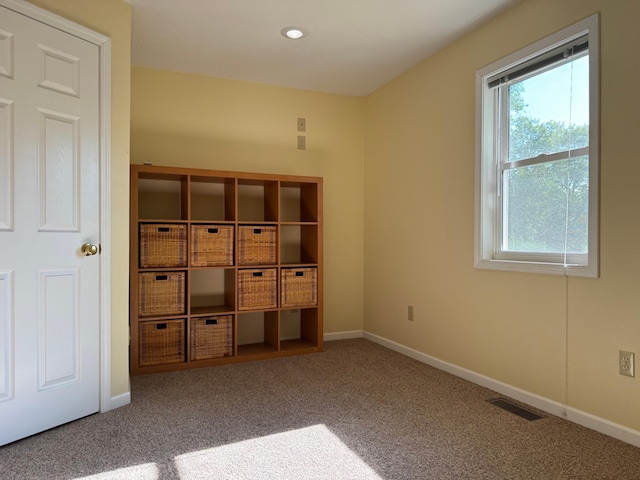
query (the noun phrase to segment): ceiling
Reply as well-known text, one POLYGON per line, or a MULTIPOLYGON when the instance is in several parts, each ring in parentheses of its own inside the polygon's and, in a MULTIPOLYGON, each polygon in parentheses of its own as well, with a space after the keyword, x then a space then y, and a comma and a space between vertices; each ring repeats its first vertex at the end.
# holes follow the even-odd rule
POLYGON ((132 7, 132 65, 316 91, 359 96, 367 95, 471 29, 500 12, 518 0, 180 0, 128 0, 132 7), (308 36, 299 40, 285 39, 279 32, 286 26, 298 26, 308 31, 308 36))

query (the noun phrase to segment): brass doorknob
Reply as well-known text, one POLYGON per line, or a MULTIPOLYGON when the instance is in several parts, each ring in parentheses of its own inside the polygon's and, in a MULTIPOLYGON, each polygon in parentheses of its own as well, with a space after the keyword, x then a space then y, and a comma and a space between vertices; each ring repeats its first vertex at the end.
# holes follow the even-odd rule
POLYGON ((87 243, 82 245, 81 249, 81 253, 85 256, 90 256, 95 255, 97 254, 99 250, 97 245, 89 244, 91 243, 87 243))

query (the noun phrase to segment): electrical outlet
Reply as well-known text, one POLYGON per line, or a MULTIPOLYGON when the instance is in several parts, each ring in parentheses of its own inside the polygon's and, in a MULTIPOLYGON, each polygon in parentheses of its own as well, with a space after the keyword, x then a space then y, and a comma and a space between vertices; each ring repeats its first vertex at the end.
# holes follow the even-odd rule
POLYGON ((306 137, 301 135, 297 136, 297 148, 301 150, 305 150, 306 148, 306 137))
POLYGON ((408 308, 408 321, 414 321, 414 307, 411 305, 409 305, 408 308))
POLYGON ((621 350, 619 352, 619 374, 634 377, 635 375, 634 367, 635 353, 621 350))

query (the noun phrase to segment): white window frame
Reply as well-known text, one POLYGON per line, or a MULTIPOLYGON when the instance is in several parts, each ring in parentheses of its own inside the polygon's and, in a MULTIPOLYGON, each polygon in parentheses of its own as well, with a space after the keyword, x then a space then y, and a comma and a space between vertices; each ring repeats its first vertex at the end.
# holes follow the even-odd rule
POLYGON ((590 277, 598 277, 599 273, 599 62, 599 15, 596 14, 476 71, 476 144, 475 243, 474 262, 476 268, 590 277), (589 184, 588 252, 578 261, 570 256, 525 252, 509 252, 507 256, 501 250, 501 200, 499 196, 500 167, 499 150, 497 89, 489 89, 488 80, 573 40, 588 35, 589 47, 589 184))

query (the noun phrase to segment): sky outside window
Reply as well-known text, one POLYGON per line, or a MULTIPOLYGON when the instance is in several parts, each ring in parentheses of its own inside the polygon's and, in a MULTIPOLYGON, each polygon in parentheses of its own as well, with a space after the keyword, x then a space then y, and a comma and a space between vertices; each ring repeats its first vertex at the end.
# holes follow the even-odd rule
POLYGON ((569 113, 571 111, 571 125, 584 125, 589 123, 589 86, 588 75, 589 71, 588 54, 574 61, 532 77, 522 82, 525 86, 523 96, 526 105, 525 114, 544 122, 551 120, 564 122, 566 126, 570 126, 569 113), (573 65, 573 76, 571 71, 573 65))

